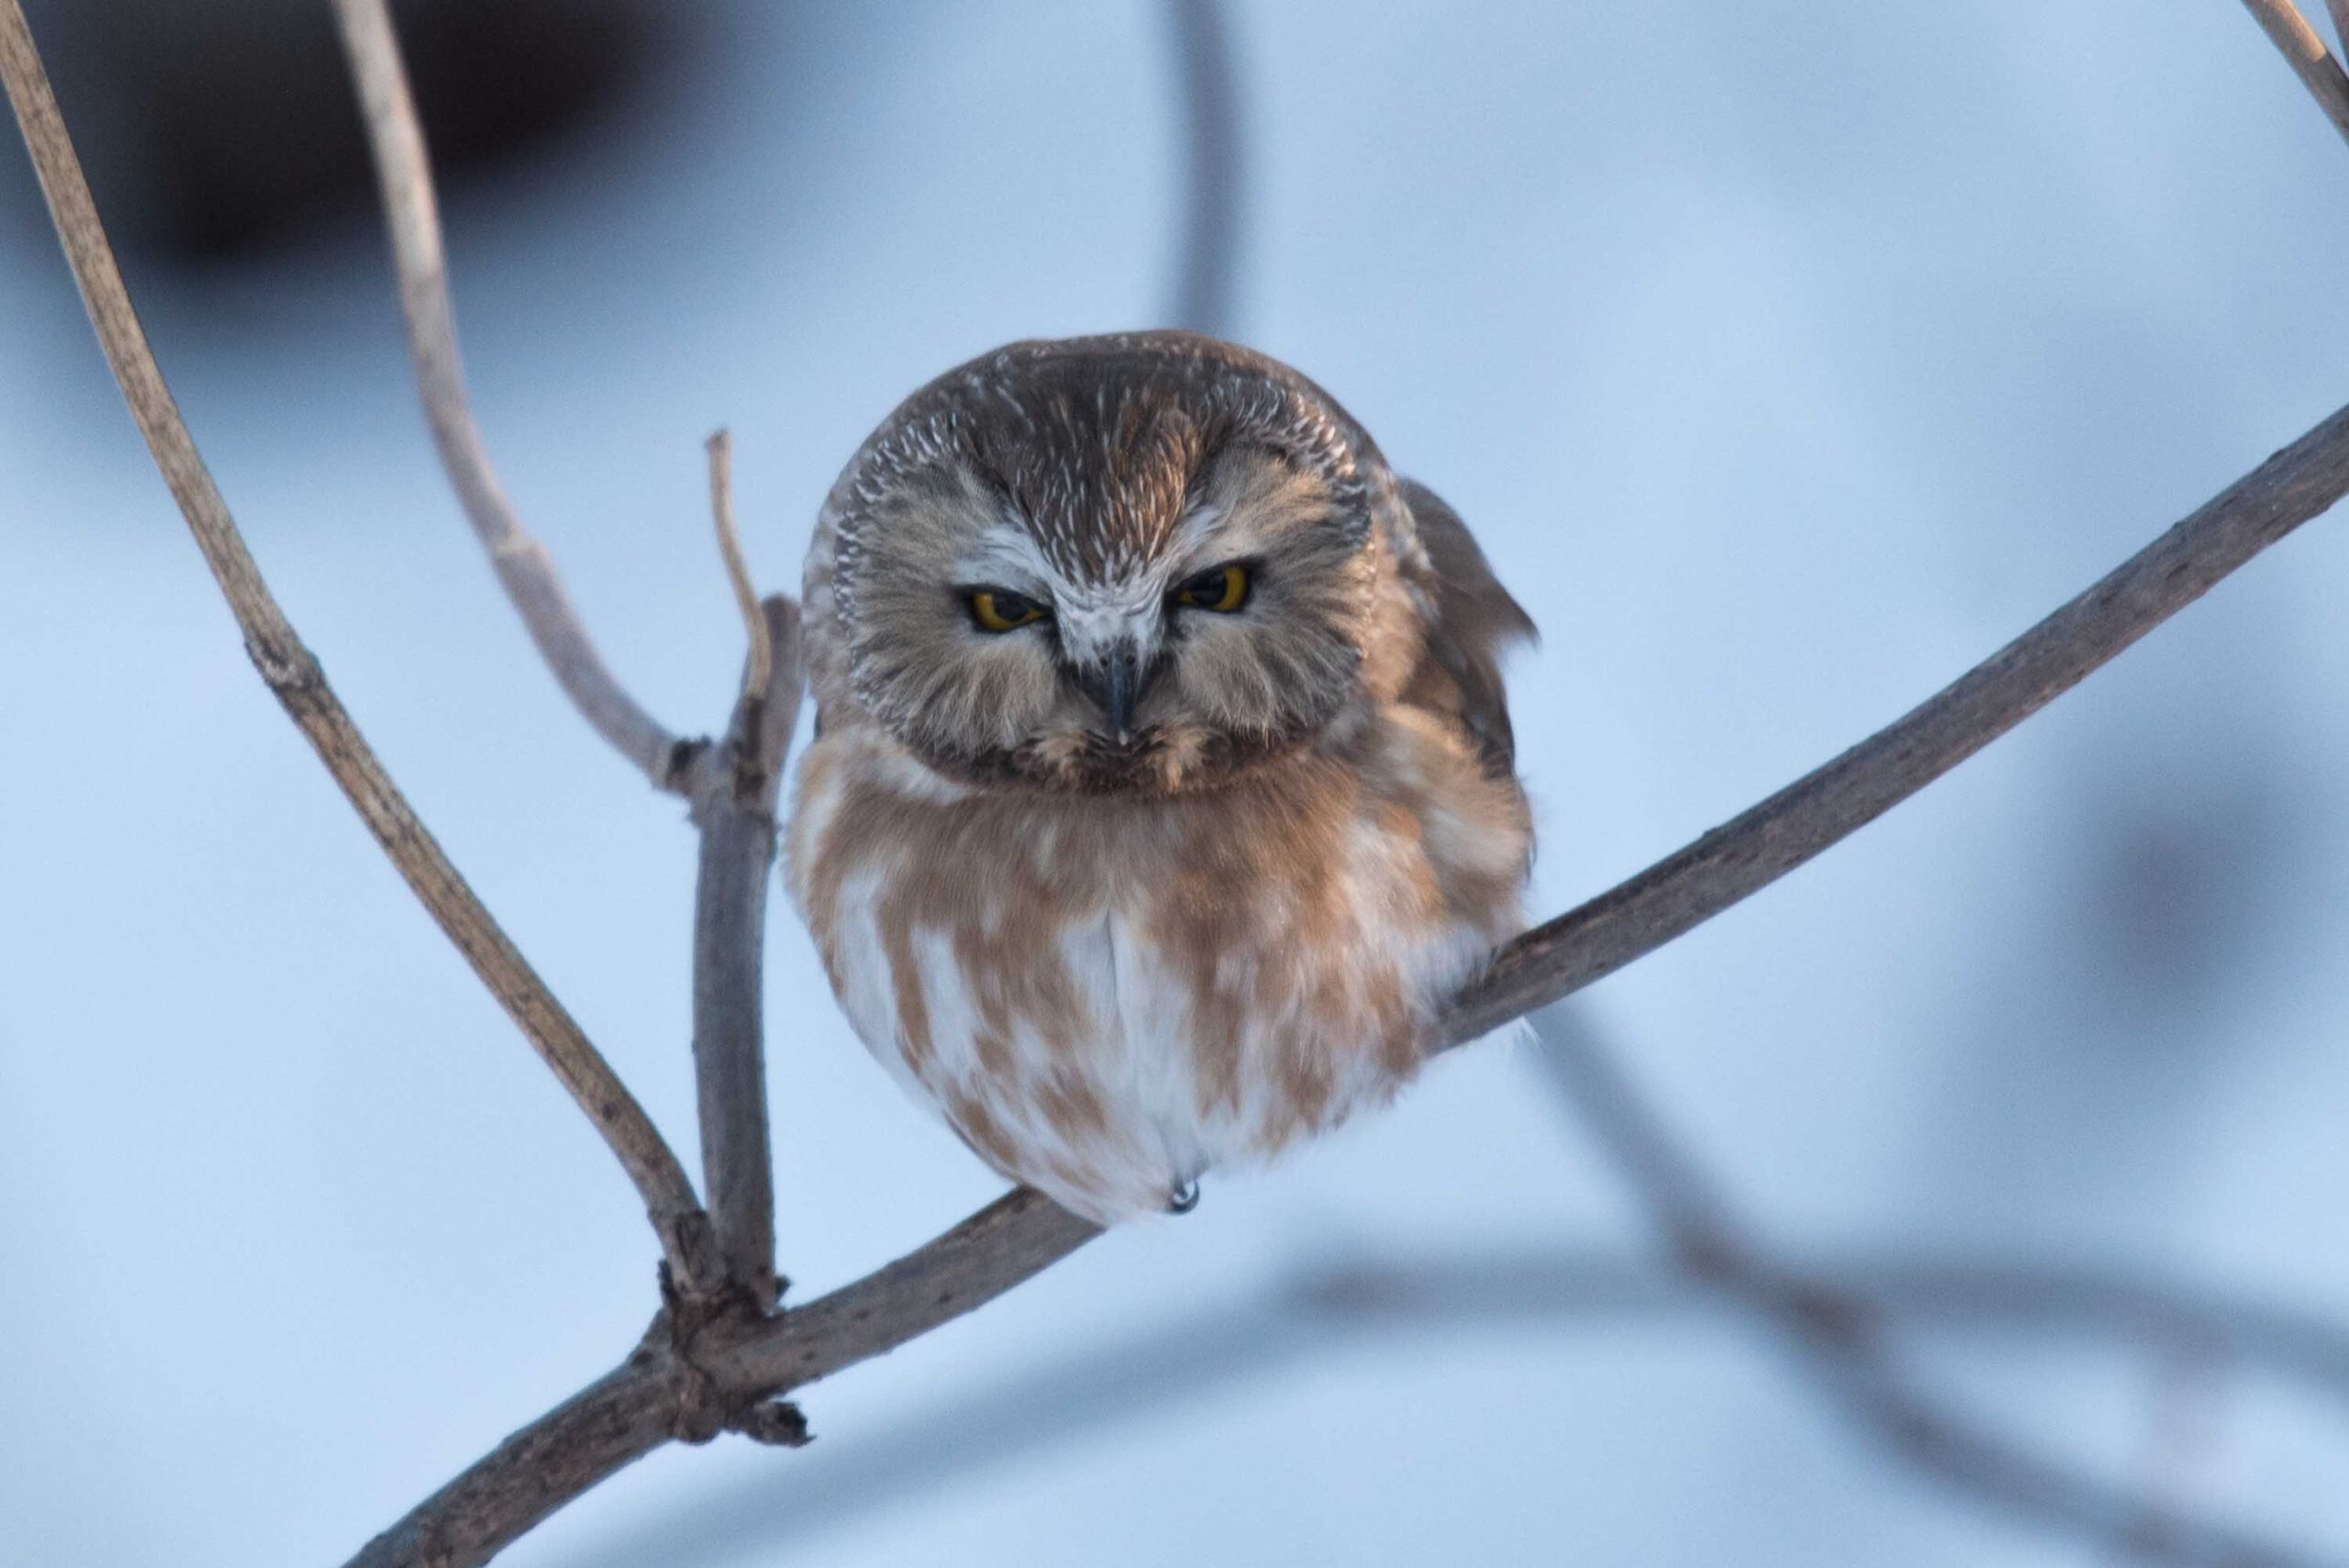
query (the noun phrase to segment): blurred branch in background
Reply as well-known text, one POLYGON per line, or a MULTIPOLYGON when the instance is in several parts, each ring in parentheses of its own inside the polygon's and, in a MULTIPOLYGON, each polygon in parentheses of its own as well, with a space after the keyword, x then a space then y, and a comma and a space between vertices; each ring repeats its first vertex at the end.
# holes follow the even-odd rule
POLYGON ((2012 1436, 1993 1431, 1941 1407, 1903 1370, 1884 1334, 1883 1314, 1859 1294, 1829 1278, 1782 1265, 1731 1203, 1725 1191, 1672 1136, 1579 1010, 1556 1003, 1535 1017, 1540 1062, 1564 1105, 1622 1176, 1681 1271, 1749 1310, 1781 1340, 1819 1390, 1888 1451, 1926 1474, 2039 1523, 2121 1547, 2149 1562, 2298 1563, 2314 1561, 2227 1526, 2185 1514, 2158 1490, 2138 1492, 2044 1456, 2012 1436))
POLYGON ((1237 55, 1225 0, 1163 0, 1175 75, 1175 95, 1184 128, 1184 203, 1170 324, 1212 336, 1229 338, 1237 332, 1238 262, 1246 176, 1244 140, 1247 127, 1239 93, 1237 55))

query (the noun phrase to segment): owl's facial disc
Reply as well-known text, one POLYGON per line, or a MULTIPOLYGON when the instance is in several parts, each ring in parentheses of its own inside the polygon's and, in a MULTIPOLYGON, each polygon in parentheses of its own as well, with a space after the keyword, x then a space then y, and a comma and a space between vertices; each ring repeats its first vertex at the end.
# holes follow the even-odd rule
POLYGON ((1335 516, 1326 490, 1295 463, 1265 450, 1240 449, 1220 454, 1198 475, 1164 490, 1180 511, 1128 547, 1103 519, 1081 553, 1063 548, 1074 521, 1029 516, 979 474, 930 489, 867 536, 852 645, 865 705, 930 766, 963 783, 1077 793, 1163 793, 1210 788, 1307 743, 1334 718, 1355 690, 1374 572, 1363 532, 1335 516))

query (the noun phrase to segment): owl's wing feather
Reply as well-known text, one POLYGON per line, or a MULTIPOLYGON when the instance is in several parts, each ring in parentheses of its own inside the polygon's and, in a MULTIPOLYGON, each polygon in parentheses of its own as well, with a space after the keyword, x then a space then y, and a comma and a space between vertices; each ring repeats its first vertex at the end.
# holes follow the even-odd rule
POLYGON ((1410 700, 1456 715, 1474 739, 1490 773, 1503 775, 1514 771, 1514 741, 1500 665, 1501 657, 1511 643, 1539 639, 1534 622, 1497 580, 1465 523, 1452 507, 1421 484, 1398 477, 1399 492, 1410 511, 1432 573, 1426 583, 1434 608, 1423 665, 1411 683, 1410 700))

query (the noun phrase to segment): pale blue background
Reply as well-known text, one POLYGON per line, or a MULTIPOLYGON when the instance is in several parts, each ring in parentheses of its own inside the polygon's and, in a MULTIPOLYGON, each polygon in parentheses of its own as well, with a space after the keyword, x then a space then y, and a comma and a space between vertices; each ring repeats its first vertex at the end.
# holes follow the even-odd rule
MULTIPOLYGON (((1330 5, 1261 0, 1238 13, 1252 156, 1241 331, 1319 379, 1469 518, 1547 638, 1515 671, 1517 727, 1544 836, 1535 906, 1553 911, 1631 872, 1900 712, 2349 396, 2349 153, 2231 0, 1330 5)), ((111 1565, 327 1564, 629 1345, 651 1305, 652 1248, 612 1162, 413 903, 260 685, 102 371, 52 250, 0 248, 0 1562, 111 1565)), ((1820 863, 1592 993, 1591 1016, 1774 1237, 1808 1249, 1925 1248, 2121 1264, 2349 1318, 2348 536, 2314 523, 2055 708, 1820 863)), ((667 1450, 576 1505, 510 1554, 518 1565, 1022 1563, 2068 1564, 2110 1560, 1917 1482, 1850 1435, 1763 1339, 1727 1317, 1592 1318, 1383 1337, 1282 1328, 1258 1304, 1329 1258, 1646 1245, 1633 1212, 1510 1046, 1448 1061, 1400 1106, 1260 1178, 1213 1183, 1197 1217, 1122 1232, 997 1306, 807 1396, 816 1448, 667 1450)), ((730 424, 752 562, 769 586, 793 584, 816 503, 852 446, 912 384, 999 339, 1147 323, 1162 310, 1177 172, 1159 17, 1141 4, 835 6, 797 21, 739 0, 684 99, 457 202, 451 238, 480 414, 517 500, 556 550, 614 664, 674 725, 718 719, 740 639, 704 523, 700 439, 730 424)), ((415 413, 385 282, 363 239, 321 235, 312 253, 146 298, 163 361, 262 564, 351 706, 456 860, 684 1148, 689 832, 559 704, 458 518, 415 413)), ((993 1196, 996 1184, 861 1054, 787 916, 770 944, 782 1262, 808 1295, 876 1266, 993 1196)), ((2349 1554, 2349 1426, 2307 1395, 2222 1375, 2198 1415, 2179 1496, 2349 1554)), ((2140 1361, 2072 1341, 1951 1341, 1929 1353, 1969 1407, 2121 1476, 2143 1473, 2149 1384, 2140 1361)))

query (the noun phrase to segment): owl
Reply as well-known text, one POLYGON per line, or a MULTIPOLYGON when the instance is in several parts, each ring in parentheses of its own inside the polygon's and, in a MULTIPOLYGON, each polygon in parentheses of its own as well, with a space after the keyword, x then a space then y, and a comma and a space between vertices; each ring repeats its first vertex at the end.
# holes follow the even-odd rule
POLYGON ((1017 343, 949 372, 906 400, 855 453, 823 506, 805 571, 805 634, 818 730, 799 766, 786 841, 786 878, 846 1016, 877 1060, 994 1169, 1100 1224, 1186 1205, 1203 1171, 1259 1161, 1392 1096, 1422 1061, 1437 1010, 1498 943, 1517 932, 1532 842, 1497 661, 1533 629, 1456 515, 1427 489, 1392 473, 1367 433, 1314 383, 1260 353, 1187 332, 1151 332, 1017 343))

